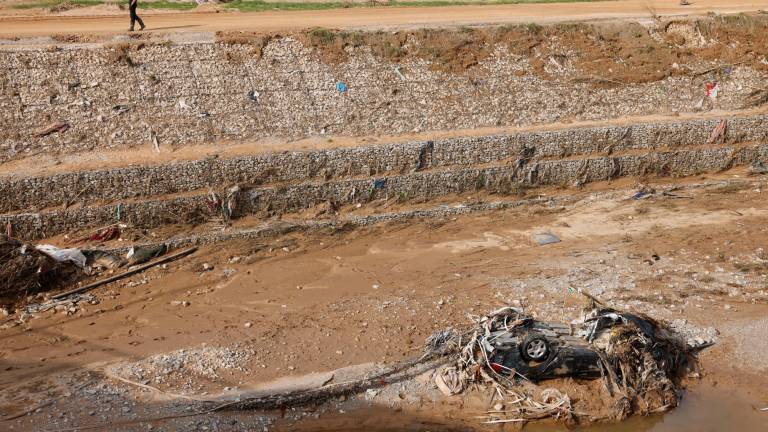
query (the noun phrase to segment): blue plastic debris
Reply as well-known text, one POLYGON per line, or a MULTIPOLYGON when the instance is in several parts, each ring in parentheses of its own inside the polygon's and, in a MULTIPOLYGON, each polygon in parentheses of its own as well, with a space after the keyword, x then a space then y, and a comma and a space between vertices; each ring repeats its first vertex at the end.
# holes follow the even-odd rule
POLYGON ((373 188, 374 190, 378 190, 383 189, 386 184, 386 179, 376 179, 374 182, 373 188))
POLYGON ((346 84, 340 81, 338 82, 337 82, 335 86, 338 92, 344 93, 347 92, 348 88, 346 84))

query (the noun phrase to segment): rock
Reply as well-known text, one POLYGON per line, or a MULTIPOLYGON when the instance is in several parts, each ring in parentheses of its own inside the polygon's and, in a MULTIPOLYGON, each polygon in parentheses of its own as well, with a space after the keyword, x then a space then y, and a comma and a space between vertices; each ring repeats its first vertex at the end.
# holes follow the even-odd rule
POLYGON ((244 325, 245 328, 251 328, 253 324, 251 323, 253 322, 246 322, 244 325))
POLYGON ((214 269, 214 265, 213 265, 209 263, 203 263, 201 267, 201 268, 203 272, 210 271, 214 269))

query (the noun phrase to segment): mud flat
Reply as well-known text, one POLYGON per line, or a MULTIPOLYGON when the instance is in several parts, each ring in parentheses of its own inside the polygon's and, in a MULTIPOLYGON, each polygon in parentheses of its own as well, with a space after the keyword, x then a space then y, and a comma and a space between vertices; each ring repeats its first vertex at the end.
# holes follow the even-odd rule
MULTIPOLYGON (((575 426, 606 430, 715 430, 728 424, 746 430, 765 430, 768 279, 765 118, 768 22, 762 14, 619 23, 536 25, 372 32, 327 30, 204 34, 182 41, 174 33, 137 37, 61 38, 49 46, 8 44, 2 46, 0 158, 0 227, 13 238, 11 259, 27 262, 29 285, 4 304, 0 325, 0 430, 111 428, 117 430, 487 430, 488 410, 499 410, 486 387, 446 397, 433 376, 444 365, 415 363, 394 372, 390 369, 422 357, 426 338, 503 306, 518 307, 537 320, 568 325, 582 316, 585 292, 617 309, 650 316, 687 339, 716 342, 699 354, 697 365, 674 379, 682 401, 672 412, 613 423, 616 404, 603 379, 560 378, 518 385, 538 397, 549 387, 560 394, 557 421, 531 422, 525 428, 552 431, 575 426), (50 299, 54 293, 118 274, 127 252, 175 249, 199 244, 196 252, 64 300, 50 299), (82 251, 86 268, 65 264, 75 279, 56 287, 41 283, 42 268, 56 259, 34 249, 39 243, 82 251)), ((672 409, 637 405, 628 413, 672 409)))

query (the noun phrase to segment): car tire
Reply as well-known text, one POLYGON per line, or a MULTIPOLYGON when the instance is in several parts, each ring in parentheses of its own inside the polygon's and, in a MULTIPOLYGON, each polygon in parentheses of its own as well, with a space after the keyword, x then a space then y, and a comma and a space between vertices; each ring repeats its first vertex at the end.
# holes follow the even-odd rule
POLYGON ((520 348, 521 350, 521 356, 528 361, 535 361, 539 362, 546 359, 550 352, 550 345, 546 338, 543 335, 535 333, 530 333, 523 341, 520 348))

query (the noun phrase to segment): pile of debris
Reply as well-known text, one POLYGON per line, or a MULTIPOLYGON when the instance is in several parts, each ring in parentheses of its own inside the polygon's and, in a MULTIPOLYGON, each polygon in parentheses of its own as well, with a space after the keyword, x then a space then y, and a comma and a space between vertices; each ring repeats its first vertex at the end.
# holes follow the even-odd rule
POLYGON ((68 284, 76 278, 80 270, 76 264, 70 261, 59 261, 44 251, 11 238, 5 235, 0 235, 0 303, 15 303, 20 300, 44 290, 56 289, 68 284))
POLYGON ((473 388, 493 388, 489 409, 482 418, 488 423, 523 423, 532 419, 551 418, 577 422, 579 416, 588 415, 590 420, 621 420, 631 415, 665 411, 678 405, 680 382, 685 373, 696 366, 696 353, 714 343, 710 341, 688 342, 665 324, 643 315, 624 312, 601 306, 593 302, 582 319, 567 325, 540 322, 513 307, 506 307, 493 312, 487 316, 475 318, 475 327, 464 333, 451 330, 434 335, 427 343, 429 350, 438 345, 454 352, 455 360, 435 373, 435 384, 446 395, 460 394, 473 388), (606 398, 611 405, 602 417, 576 411, 567 393, 554 388, 542 388, 536 382, 556 378, 603 379, 606 398))
MULTIPOLYGON (((193 247, 168 255, 169 246, 163 243, 159 244, 137 245, 130 248, 124 258, 118 252, 94 249, 62 248, 47 244, 39 244, 35 245, 23 243, 7 235, 0 235, 0 303, 5 311, 24 303, 36 294, 41 298, 43 292, 56 290, 85 278, 95 276, 105 272, 112 274, 115 269, 127 266, 127 270, 109 277, 51 296, 45 303, 27 306, 24 310, 27 314, 64 307, 64 302, 69 304, 68 309, 76 309, 76 303, 84 299, 73 295, 84 293, 100 286, 132 275, 150 268, 193 253, 197 248, 193 247)), ((120 233, 110 229, 96 232, 102 241, 108 235, 111 239, 120 233)))

